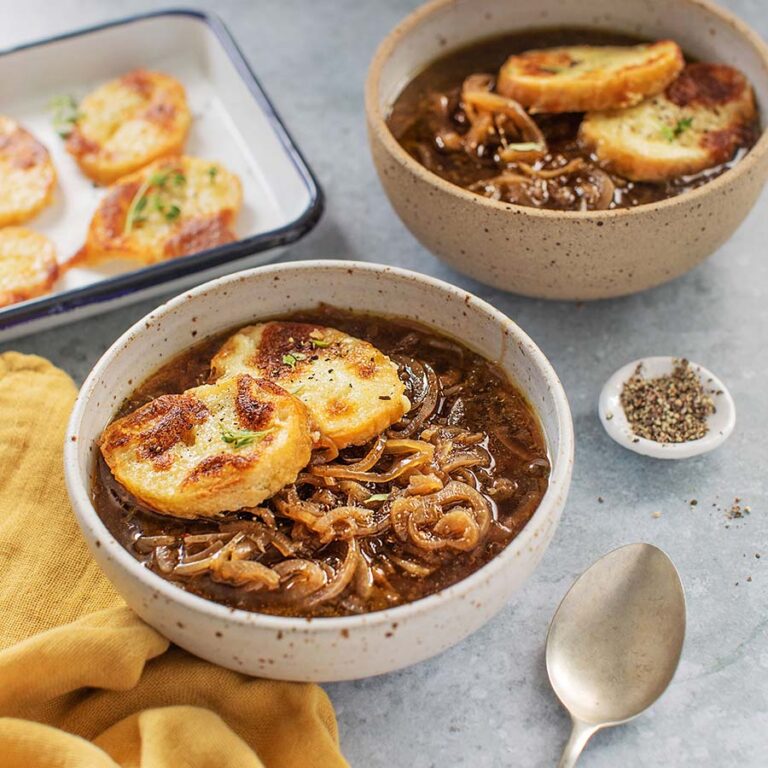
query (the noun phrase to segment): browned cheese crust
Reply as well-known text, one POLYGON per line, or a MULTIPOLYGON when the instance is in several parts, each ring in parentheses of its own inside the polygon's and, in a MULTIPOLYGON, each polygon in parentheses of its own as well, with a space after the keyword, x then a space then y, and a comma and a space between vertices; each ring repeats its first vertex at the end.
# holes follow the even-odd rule
POLYGON ((645 98, 659 93, 677 76, 684 66, 683 55, 678 45, 670 40, 635 46, 572 46, 529 51, 510 57, 501 68, 496 89, 502 94, 517 101, 532 113, 560 113, 621 108, 637 104, 645 98))
POLYGON ((757 114, 753 92, 742 72, 723 64, 697 63, 688 65, 678 78, 662 93, 632 108, 587 114, 580 128, 580 140, 613 172, 635 181, 662 181, 699 172, 726 162, 731 159, 738 148, 753 143, 757 114))

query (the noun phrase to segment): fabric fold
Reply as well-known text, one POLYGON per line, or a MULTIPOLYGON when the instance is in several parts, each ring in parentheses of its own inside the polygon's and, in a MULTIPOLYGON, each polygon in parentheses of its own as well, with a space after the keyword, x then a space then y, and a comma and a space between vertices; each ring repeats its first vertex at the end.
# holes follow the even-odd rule
POLYGON ((0 763, 5 768, 247 768, 342 768, 347 765, 339 750, 336 721, 331 702, 319 686, 256 679, 207 663, 174 646, 130 611, 89 556, 66 496, 61 455, 67 420, 77 392, 71 378, 42 358, 14 353, 0 354, 0 646, 0 763))

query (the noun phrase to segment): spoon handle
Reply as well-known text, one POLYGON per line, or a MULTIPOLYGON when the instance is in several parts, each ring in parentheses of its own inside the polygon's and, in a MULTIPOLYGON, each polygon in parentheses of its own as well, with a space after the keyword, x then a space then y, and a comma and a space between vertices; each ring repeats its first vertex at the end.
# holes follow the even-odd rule
POLYGON ((569 739, 564 748, 562 755, 558 764, 558 768, 573 768, 576 762, 591 736, 595 733, 597 727, 582 722, 574 718, 572 729, 569 739))

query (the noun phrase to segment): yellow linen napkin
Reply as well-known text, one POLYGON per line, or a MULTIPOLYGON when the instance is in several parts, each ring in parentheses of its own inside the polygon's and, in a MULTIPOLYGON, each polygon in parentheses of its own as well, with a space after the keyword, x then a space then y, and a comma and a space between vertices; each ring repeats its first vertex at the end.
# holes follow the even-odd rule
POLYGON ((42 358, 12 353, 0 354, 0 764, 5 768, 306 768, 336 768, 348 765, 339 752, 336 722, 331 703, 319 686, 256 679, 204 662, 175 647, 129 611, 89 556, 66 497, 61 456, 66 424, 76 393, 72 379, 42 358))

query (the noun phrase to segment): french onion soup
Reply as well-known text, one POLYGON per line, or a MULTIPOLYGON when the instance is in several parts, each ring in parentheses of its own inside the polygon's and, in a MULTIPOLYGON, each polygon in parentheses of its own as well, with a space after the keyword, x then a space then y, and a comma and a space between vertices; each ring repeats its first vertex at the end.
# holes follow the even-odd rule
POLYGON ((550 469, 545 440, 537 417, 523 395, 496 365, 451 339, 405 321, 324 308, 246 327, 202 342, 170 361, 134 391, 102 434, 93 487, 95 509, 115 538, 146 567, 185 590, 232 607, 287 616, 318 617, 360 614, 399 605, 430 595, 468 576, 504 549, 529 521, 546 491, 550 469))
POLYGON ((663 200, 696 188, 723 173, 742 158, 759 136, 758 115, 751 86, 742 73, 726 64, 688 61, 675 41, 648 42, 604 31, 567 28, 525 31, 484 40, 445 54, 420 73, 399 93, 387 121, 391 132, 404 149, 424 167, 453 184, 501 202, 554 210, 575 211, 626 208, 663 200))

